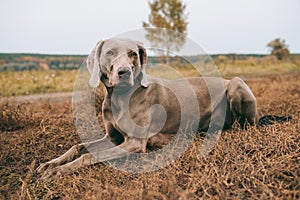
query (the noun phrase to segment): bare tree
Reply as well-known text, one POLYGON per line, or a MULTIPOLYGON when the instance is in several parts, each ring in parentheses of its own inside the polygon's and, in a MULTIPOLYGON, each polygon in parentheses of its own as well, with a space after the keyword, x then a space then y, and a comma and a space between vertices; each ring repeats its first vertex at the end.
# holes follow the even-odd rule
POLYGON ((166 63, 169 63, 169 55, 172 48, 179 50, 181 46, 185 43, 185 40, 187 32, 187 22, 186 20, 187 16, 185 12, 186 5, 179 0, 152 0, 154 1, 149 1, 149 5, 151 10, 149 17, 149 22, 143 22, 143 26, 147 32, 146 36, 149 41, 156 47, 162 46, 166 48, 166 63))

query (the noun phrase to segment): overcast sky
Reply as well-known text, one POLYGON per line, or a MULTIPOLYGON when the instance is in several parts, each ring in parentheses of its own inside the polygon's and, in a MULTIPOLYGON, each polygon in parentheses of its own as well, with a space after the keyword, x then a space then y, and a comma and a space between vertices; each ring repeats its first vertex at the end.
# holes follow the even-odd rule
MULTIPOLYGON (((129 31, 142 28, 142 21, 147 21, 150 12, 147 0, 0 0, 0 52, 46 53, 57 54, 88 54, 98 40, 111 37, 129 31)), ((300 53, 300 0, 185 0, 188 14, 188 37, 200 45, 209 53, 268 53, 267 43, 277 37, 285 39, 292 53, 300 53)))

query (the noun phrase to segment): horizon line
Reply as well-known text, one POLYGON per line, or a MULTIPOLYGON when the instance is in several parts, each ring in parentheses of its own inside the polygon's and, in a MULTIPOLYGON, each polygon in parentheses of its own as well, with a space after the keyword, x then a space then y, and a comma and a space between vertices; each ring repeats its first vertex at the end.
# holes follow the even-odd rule
MULTIPOLYGON (((73 53, 44 53, 26 52, 0 52, 0 54, 9 54, 26 55, 37 55, 54 56, 87 56, 90 54, 77 53, 79 54, 73 53)), ((254 52, 250 53, 246 52, 239 53, 227 52, 221 53, 222 52, 218 53, 207 53, 207 55, 272 55, 269 53, 258 53, 254 52)), ((294 55, 300 54, 300 52, 292 52, 289 54, 294 55)), ((196 56, 199 54, 194 54, 196 55, 182 55, 185 56, 196 56)), ((148 56, 151 57, 156 57, 154 56, 148 56)))

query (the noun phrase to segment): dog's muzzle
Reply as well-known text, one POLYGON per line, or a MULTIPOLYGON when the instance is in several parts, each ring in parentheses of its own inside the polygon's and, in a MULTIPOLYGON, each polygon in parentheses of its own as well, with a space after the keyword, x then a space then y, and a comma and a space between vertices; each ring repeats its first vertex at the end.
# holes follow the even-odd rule
POLYGON ((121 83, 121 81, 125 81, 129 79, 131 74, 131 69, 128 67, 123 67, 121 68, 117 70, 119 71, 117 71, 120 81, 121 83))
POLYGON ((130 67, 119 67, 121 68, 117 69, 116 75, 118 80, 116 84, 116 87, 121 88, 129 88, 133 86, 132 73, 132 71, 130 67))

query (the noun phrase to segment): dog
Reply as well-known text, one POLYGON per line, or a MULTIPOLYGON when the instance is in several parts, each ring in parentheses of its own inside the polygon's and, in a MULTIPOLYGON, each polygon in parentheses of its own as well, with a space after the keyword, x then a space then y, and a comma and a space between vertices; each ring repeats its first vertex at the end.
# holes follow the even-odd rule
POLYGON ((106 133, 104 138, 94 141, 75 145, 60 157, 40 165, 38 172, 43 174, 44 179, 67 173, 72 170, 83 166, 124 157, 129 153, 145 153, 148 146, 164 147, 176 133, 190 130, 194 132, 201 131, 211 133, 230 128, 236 120, 243 126, 248 122, 251 126, 258 123, 256 99, 249 87, 243 80, 237 77, 230 80, 214 77, 203 77, 185 78, 174 80, 166 80, 153 77, 146 74, 147 54, 146 50, 142 43, 130 39, 112 38, 98 42, 88 57, 87 66, 90 76, 89 84, 93 87, 97 87, 102 82, 105 87, 106 92, 102 107, 102 117, 104 122, 106 133), (83 149, 93 147, 97 153, 97 158, 91 153, 82 153, 83 149), (73 156, 81 156, 71 162, 73 156))

